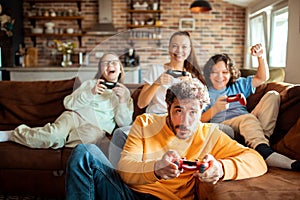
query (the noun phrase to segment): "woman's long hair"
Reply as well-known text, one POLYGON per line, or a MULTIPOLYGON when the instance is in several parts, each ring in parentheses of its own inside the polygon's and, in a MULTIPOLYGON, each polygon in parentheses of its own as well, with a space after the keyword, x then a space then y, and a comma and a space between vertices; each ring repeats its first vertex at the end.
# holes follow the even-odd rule
POLYGON ((188 57, 184 62, 184 68, 193 75, 191 76, 197 78, 204 84, 206 84, 205 81, 205 80, 202 75, 202 72, 197 60, 196 55, 191 38, 189 32, 185 31, 179 31, 174 33, 173 33, 171 37, 170 36, 169 44, 170 46, 172 39, 176 36, 186 36, 188 37, 190 41, 191 49, 190 53, 188 57))

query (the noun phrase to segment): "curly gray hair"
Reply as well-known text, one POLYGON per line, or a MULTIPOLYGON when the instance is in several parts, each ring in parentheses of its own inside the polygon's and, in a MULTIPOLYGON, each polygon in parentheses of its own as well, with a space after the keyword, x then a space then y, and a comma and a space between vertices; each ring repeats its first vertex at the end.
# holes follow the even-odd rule
POLYGON ((200 108, 203 109, 210 101, 208 92, 207 87, 200 82, 196 81, 182 81, 182 82, 172 85, 167 91, 166 96, 166 100, 165 100, 168 105, 171 105, 174 101, 176 99, 182 100, 185 99, 195 99, 199 100, 200 104, 200 108))

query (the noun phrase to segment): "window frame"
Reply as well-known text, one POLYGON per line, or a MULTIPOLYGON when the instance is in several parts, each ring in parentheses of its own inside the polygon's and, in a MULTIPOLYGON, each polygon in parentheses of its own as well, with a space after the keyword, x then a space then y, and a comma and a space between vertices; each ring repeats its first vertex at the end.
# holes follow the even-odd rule
MULTIPOLYGON (((262 44, 266 49, 267 51, 268 47, 268 35, 267 18, 267 14, 264 10, 263 12, 257 14, 250 17, 249 22, 249 27, 250 45, 253 45, 258 43, 262 43, 262 44), (263 35, 262 37, 264 41, 258 41, 260 42, 254 41, 252 41, 252 29, 253 29, 251 21, 259 17, 262 17, 262 25, 263 35)), ((251 68, 256 68, 258 67, 258 63, 256 59, 253 57, 251 57, 250 62, 251 68)), ((248 52, 246 53, 250 52, 250 48, 252 46, 250 46, 246 48, 248 49, 248 52)))
POLYGON ((288 33, 288 17, 287 20, 287 25, 286 42, 285 46, 286 44, 285 50, 286 48, 285 55, 285 61, 284 66, 275 66, 271 64, 271 60, 272 56, 271 55, 273 46, 276 41, 274 39, 275 32, 274 30, 275 20, 274 22, 275 15, 279 13, 279 14, 286 13, 287 13, 288 16, 288 6, 286 5, 282 5, 277 7, 276 7, 272 9, 271 14, 270 20, 271 20, 270 38, 269 53, 268 58, 269 56, 268 62, 270 66, 270 67, 279 68, 284 68, 286 67, 287 51, 288 33))

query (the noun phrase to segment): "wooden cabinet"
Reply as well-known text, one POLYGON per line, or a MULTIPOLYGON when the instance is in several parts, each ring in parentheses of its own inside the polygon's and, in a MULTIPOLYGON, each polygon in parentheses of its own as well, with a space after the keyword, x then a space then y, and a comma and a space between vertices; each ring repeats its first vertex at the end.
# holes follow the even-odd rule
POLYGON ((163 12, 160 7, 160 0, 153 1, 147 0, 146 0, 141 3, 141 1, 135 0, 130 0, 128 12, 129 17, 127 26, 130 30, 129 41, 131 41, 131 44, 134 45, 134 40, 157 40, 158 42, 158 46, 160 43, 161 35, 160 28, 162 27, 161 14, 163 12))
POLYGON ((33 42, 34 46, 36 46, 36 38, 39 37, 77 37, 81 47, 81 39, 84 34, 82 31, 82 20, 85 18, 81 14, 81 4, 82 0, 24 0, 24 3, 29 3, 30 7, 30 11, 26 13, 28 15, 24 17, 29 20, 32 26, 32 30, 25 31, 25 36, 30 37, 33 42), (47 32, 43 29, 42 32, 34 32, 33 29, 37 28, 38 22, 43 23, 50 22, 57 21, 57 22, 61 21, 68 22, 73 21, 77 21, 77 27, 67 33, 67 28, 57 26, 53 30, 53 32, 47 32), (49 10, 45 10, 42 5, 46 3, 48 4, 53 3, 57 3, 62 5, 60 10, 55 9, 49 10), (71 10, 63 10, 63 3, 74 3, 76 8, 77 9, 71 10))

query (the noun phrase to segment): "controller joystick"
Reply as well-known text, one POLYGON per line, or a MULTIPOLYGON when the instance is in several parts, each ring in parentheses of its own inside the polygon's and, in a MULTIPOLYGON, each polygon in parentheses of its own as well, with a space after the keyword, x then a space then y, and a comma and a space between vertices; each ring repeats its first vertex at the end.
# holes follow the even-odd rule
POLYGON ((104 85, 108 88, 106 89, 111 89, 115 87, 116 87, 117 83, 116 82, 112 82, 104 81, 106 82, 102 82, 100 83, 104 85))
POLYGON ((210 165, 206 162, 202 162, 197 160, 193 161, 189 161, 185 159, 181 159, 181 160, 175 162, 175 163, 178 167, 178 169, 182 171, 185 170, 198 170, 201 172, 199 173, 204 173, 204 172, 209 166, 210 165))
POLYGON ((234 95, 232 95, 228 96, 226 100, 228 103, 235 102, 235 101, 239 101, 241 105, 244 105, 244 107, 247 103, 245 96, 241 93, 234 95))
POLYGON ((188 76, 189 74, 190 73, 186 71, 174 70, 172 70, 170 69, 166 71, 166 73, 174 77, 175 78, 181 77, 184 76, 188 76))

